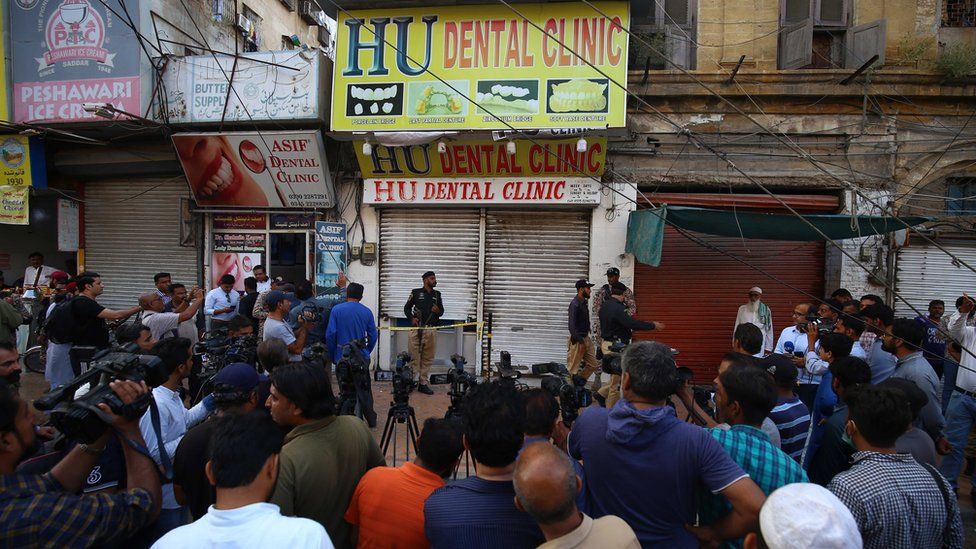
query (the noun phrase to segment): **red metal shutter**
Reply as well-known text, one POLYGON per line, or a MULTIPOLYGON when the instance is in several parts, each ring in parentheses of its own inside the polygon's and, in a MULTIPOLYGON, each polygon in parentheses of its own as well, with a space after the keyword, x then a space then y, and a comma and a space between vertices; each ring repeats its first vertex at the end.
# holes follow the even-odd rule
MULTIPOLYGON (((635 274, 635 295, 638 306, 637 318, 644 320, 664 321, 666 328, 663 332, 635 332, 636 339, 656 339, 679 350, 678 365, 692 368, 697 382, 710 382, 714 379, 721 356, 731 350, 733 325, 739 306, 747 301, 748 288, 759 285, 763 290, 763 301, 772 309, 775 335, 792 323, 791 314, 795 303, 809 301, 808 297, 721 253, 700 245, 667 226, 660 268, 637 263, 635 274)), ((764 240, 746 240, 697 234, 702 239, 758 267, 798 289, 816 296, 823 296, 825 244, 821 242, 795 242, 764 240)))

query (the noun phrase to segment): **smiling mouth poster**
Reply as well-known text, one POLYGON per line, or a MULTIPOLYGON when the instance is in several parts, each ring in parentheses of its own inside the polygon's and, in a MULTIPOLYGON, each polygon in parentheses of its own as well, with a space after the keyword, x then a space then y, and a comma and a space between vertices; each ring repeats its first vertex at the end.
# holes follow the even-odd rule
POLYGON ((321 134, 317 131, 292 131, 288 132, 259 132, 185 133, 173 135, 172 139, 192 193, 197 203, 202 206, 229 206, 283 208, 329 208, 335 204, 335 195, 321 134))

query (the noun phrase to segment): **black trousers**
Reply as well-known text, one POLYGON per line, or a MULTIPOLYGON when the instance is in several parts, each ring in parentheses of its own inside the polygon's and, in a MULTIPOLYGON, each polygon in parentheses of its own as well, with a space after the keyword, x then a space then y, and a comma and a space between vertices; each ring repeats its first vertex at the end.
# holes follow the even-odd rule
POLYGON ((815 399, 819 384, 799 384, 796 391, 798 397, 807 407, 812 413, 813 409, 813 403, 815 399))

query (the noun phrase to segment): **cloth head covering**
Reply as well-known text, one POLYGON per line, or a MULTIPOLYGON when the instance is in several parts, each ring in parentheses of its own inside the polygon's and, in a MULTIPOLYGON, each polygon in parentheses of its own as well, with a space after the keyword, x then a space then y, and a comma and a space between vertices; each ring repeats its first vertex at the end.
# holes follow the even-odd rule
POLYGON ((757 286, 750 288, 748 293, 755 293, 762 294, 763 292, 761 288, 757 286))
POLYGON ((855 521, 849 509, 833 494, 824 487, 810 483, 793 483, 775 490, 766 500, 760 512, 760 524, 763 540, 770 549, 862 549, 862 539, 855 521))

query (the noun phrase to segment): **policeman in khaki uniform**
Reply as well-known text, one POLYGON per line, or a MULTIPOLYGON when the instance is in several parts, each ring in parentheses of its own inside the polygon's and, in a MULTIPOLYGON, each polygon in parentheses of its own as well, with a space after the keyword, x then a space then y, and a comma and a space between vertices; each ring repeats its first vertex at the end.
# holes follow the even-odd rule
POLYGON ((441 293, 434 289, 437 283, 435 272, 427 271, 422 275, 423 287, 413 289, 404 307, 405 318, 410 318, 413 326, 420 329, 409 331, 408 347, 412 360, 412 368, 419 373, 419 380, 418 391, 431 396, 433 392, 429 385, 428 375, 436 352, 436 327, 444 310, 441 293))

